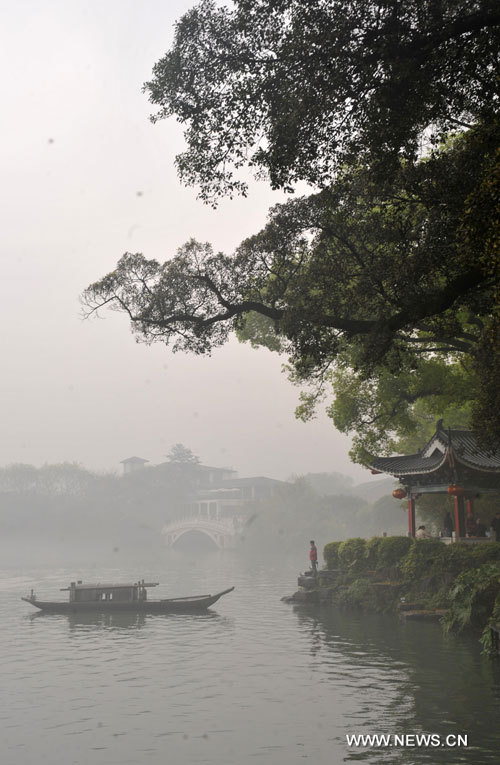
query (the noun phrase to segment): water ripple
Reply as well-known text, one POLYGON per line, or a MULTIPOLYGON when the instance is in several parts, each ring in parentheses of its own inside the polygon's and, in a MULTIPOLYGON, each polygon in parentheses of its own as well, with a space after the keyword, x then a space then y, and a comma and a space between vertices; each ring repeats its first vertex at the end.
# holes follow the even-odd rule
POLYGON ((236 590, 206 615, 135 616, 131 615, 66 616, 25 613, 28 606, 17 599, 32 587, 47 596, 59 597, 58 588, 74 578, 123 580, 140 576, 165 582, 165 572, 145 564, 129 570, 110 568, 3 571, 0 588, 2 695, 0 712, 8 765, 43 762, 53 765, 113 765, 153 763, 228 765, 262 762, 268 765, 293 765, 309 758, 318 765, 359 760, 369 764, 472 763, 480 765, 498 762, 497 718, 500 711, 500 671, 482 658, 473 639, 445 640, 436 625, 405 625, 389 617, 291 608, 278 600, 291 589, 297 571, 253 564, 247 568, 230 555, 217 555, 175 572, 170 564, 170 587, 161 591, 160 597, 204 590, 206 581, 214 582, 213 590, 236 584, 236 590), (469 732, 474 745, 467 750, 348 749, 345 733, 419 733, 469 732))

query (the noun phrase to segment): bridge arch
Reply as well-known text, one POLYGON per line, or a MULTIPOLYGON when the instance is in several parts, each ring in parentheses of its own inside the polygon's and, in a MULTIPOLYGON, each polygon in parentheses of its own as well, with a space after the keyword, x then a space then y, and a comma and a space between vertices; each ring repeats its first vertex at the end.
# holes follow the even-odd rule
POLYGON ((219 549, 224 549, 232 546, 236 535, 236 531, 232 519, 214 520, 206 518, 202 518, 198 517, 187 518, 171 522, 163 527, 162 532, 167 546, 172 547, 177 543, 179 539, 188 533, 195 531, 203 534, 210 538, 219 549))

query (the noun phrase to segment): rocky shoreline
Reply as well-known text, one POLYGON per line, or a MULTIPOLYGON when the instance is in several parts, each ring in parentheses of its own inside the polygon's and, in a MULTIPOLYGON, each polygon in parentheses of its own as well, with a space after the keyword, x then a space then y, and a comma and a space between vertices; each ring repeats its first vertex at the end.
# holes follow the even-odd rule
MULTIPOLYGON (((318 571, 316 577, 310 570, 299 575, 298 580, 299 589, 293 595, 281 597, 281 601, 288 604, 315 605, 327 606, 332 605, 343 605, 339 596, 348 590, 349 586, 338 582, 342 572, 325 569, 318 571)), ((394 597, 402 587, 402 583, 394 582, 382 582, 372 581, 371 586, 378 592, 389 592, 394 600, 394 607, 390 610, 397 613, 406 620, 416 620, 439 621, 448 613, 448 609, 438 608, 423 608, 417 603, 407 603, 404 597, 397 602, 394 597)), ((375 596, 374 605, 379 600, 375 596)), ((376 608, 372 610, 380 610, 376 608)))
POLYGON ((460 545, 444 545, 438 540, 431 539, 417 540, 401 537, 374 538, 369 540, 358 538, 327 544, 324 549, 325 567, 317 572, 305 571, 298 576, 298 590, 292 595, 283 597, 281 601, 294 605, 328 608, 353 608, 366 611, 398 615, 405 620, 439 621, 445 632, 471 630, 477 634, 486 653, 497 656, 500 651, 500 543, 492 542, 483 546, 460 545))

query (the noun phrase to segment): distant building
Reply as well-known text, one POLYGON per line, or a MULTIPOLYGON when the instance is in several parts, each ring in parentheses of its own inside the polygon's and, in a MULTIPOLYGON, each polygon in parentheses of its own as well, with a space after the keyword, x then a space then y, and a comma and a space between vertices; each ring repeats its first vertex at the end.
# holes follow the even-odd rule
POLYGON ((181 537, 192 532, 205 534, 221 549, 232 546, 236 537, 242 532, 249 518, 256 512, 259 502, 271 497, 282 487, 287 486, 286 482, 261 476, 257 477, 236 478, 236 472, 228 469, 196 465, 203 470, 197 475, 202 477, 205 485, 198 484, 197 490, 193 494, 184 509, 183 517, 174 520, 165 525, 162 530, 167 546, 174 546, 181 537), (232 477, 223 478, 229 473, 232 477))
POLYGON ((224 479, 221 485, 223 489, 239 489, 241 498, 245 501, 255 501, 267 498, 274 495, 279 488, 287 485, 286 482, 280 480, 262 476, 224 479))
POLYGON ((201 484, 211 486, 220 486, 230 480, 237 479, 238 472, 230 468, 219 468, 202 465, 198 465, 201 476, 201 484))
POLYGON ((136 471, 144 467, 145 464, 150 461, 134 456, 133 456, 120 462, 123 466, 123 470, 124 474, 128 474, 136 471))
POLYGON ((199 490, 195 502, 195 511, 198 516, 210 518, 218 520, 225 517, 240 517, 253 506, 253 503, 266 499, 274 495, 278 489, 286 484, 285 482, 267 477, 259 476, 255 477, 233 478, 223 480, 216 486, 199 490))
POLYGON ((169 461, 158 464, 158 467, 166 471, 182 471, 182 474, 189 476, 195 485, 200 488, 208 488, 222 486, 223 482, 237 477, 238 473, 231 468, 223 467, 212 467, 193 462, 169 461))

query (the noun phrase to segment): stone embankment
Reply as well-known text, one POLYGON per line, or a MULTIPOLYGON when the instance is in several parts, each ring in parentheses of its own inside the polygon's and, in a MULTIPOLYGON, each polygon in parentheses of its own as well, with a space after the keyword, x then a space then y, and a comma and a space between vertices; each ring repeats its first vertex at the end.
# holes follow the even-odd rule
POLYGON ((338 579, 342 571, 334 570, 322 569, 315 574, 311 571, 307 571, 299 575, 298 580, 299 589, 292 596, 284 596, 281 601, 292 604, 332 604, 336 600, 335 595, 338 589, 338 579), (332 585, 337 585, 336 587, 332 587, 332 585))
MULTIPOLYGON (((342 573, 340 569, 336 570, 322 569, 315 576, 312 571, 305 572, 298 577, 298 584, 299 588, 292 596, 284 596, 281 600, 286 603, 308 605, 343 605, 343 596, 348 590, 350 586, 340 583, 342 573)), ((374 606, 381 601, 380 594, 384 592, 381 605, 387 606, 383 610, 397 611, 402 618, 409 620, 439 621, 448 613, 448 609, 429 608, 425 609, 419 603, 407 603, 404 598, 397 599, 402 586, 401 582, 379 581, 373 581, 368 585, 372 588, 374 599, 374 606)))

